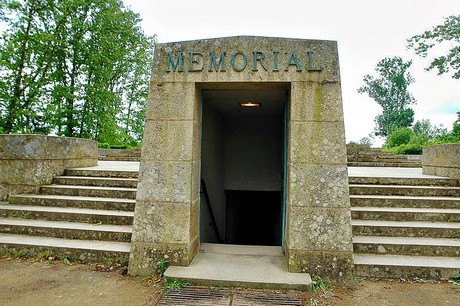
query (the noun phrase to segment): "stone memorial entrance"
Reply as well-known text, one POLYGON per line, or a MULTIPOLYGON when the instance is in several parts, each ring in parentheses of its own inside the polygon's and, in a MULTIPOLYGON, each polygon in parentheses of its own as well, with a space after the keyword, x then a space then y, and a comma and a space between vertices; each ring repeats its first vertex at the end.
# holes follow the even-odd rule
POLYGON ((129 273, 136 275, 152 274, 158 260, 167 256, 172 265, 188 266, 197 254, 201 242, 233 244, 282 246, 288 271, 315 273, 339 283, 345 283, 352 278, 352 242, 346 154, 338 56, 336 42, 328 41, 241 36, 236 37, 158 44, 155 51, 143 143, 129 266, 129 273))

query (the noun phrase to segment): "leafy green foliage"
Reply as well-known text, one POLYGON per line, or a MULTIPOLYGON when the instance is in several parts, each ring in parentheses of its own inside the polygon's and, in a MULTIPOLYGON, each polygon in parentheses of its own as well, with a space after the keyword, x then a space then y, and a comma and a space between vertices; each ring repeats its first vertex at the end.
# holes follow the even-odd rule
POLYGON ((369 146, 369 147, 372 146, 373 142, 372 138, 365 136, 367 137, 363 137, 359 140, 359 144, 369 146))
POLYGON ((453 73, 452 77, 456 79, 460 79, 460 15, 455 16, 450 16, 444 19, 444 24, 438 25, 427 31, 421 34, 414 36, 408 40, 408 48, 414 49, 415 53, 423 57, 427 57, 429 51, 443 43, 449 42, 450 48, 447 54, 434 57, 430 64, 426 69, 427 70, 437 69, 439 75, 449 73, 452 69, 453 73))
POLYGON ((39 133, 88 138, 112 144, 136 142, 142 138, 142 129, 144 120, 151 60, 155 38, 146 36, 141 29, 139 15, 126 8, 117 0, 103 0, 99 1, 85 0, 1 0, 1 10, 0 19, 6 26, 0 34, 0 127, 3 133, 39 133))
POLYGON ((312 278, 312 282, 311 285, 312 291, 316 293, 319 290, 323 290, 321 291, 325 292, 328 290, 328 286, 324 280, 320 277, 317 275, 312 275, 311 280, 312 278))
POLYGON ((377 76, 365 75, 363 79, 364 85, 358 89, 358 93, 366 93, 382 107, 382 113, 375 118, 375 134, 379 136, 388 136, 394 130, 398 128, 411 126, 414 119, 414 110, 408 106, 416 102, 415 98, 408 92, 408 86, 415 81, 408 71, 412 63, 411 61, 405 62, 401 57, 394 57, 392 58, 385 58, 378 63, 376 69, 377 76))
POLYGON ((441 128, 443 127, 432 126, 429 120, 425 120, 417 121, 414 125, 412 129, 408 128, 400 128, 395 130, 387 137, 387 141, 384 150, 390 151, 396 154, 422 154, 424 147, 429 145, 450 143, 460 143, 460 113, 458 113, 458 119, 454 122, 452 132, 447 132, 447 129, 441 128))
POLYGON ((156 265, 157 267, 157 271, 160 276, 163 277, 165 272, 169 266, 169 260, 165 258, 161 258, 157 263, 156 265))
POLYGON ((167 291, 174 290, 178 290, 186 286, 192 286, 193 284, 192 282, 185 280, 169 280, 168 278, 166 285, 166 289, 167 291))
POLYGON ((391 148, 405 144, 408 144, 411 139, 415 134, 410 128, 404 127, 396 129, 388 136, 387 141, 388 146, 391 148))
POLYGON ((110 144, 106 143, 98 143, 98 148, 108 148, 106 149, 110 148, 110 144))
POLYGON ((455 275, 449 279, 449 282, 453 283, 455 285, 460 285, 460 274, 456 274, 458 275, 455 275))

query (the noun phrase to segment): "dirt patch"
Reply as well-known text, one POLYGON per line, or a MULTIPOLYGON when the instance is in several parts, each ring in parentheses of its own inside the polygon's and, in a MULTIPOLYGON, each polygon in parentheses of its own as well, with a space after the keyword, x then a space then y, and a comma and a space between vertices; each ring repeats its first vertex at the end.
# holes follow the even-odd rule
POLYGON ((396 305, 402 305, 406 306, 413 305, 459 305, 460 295, 460 286, 445 282, 425 282, 421 281, 413 282, 406 281, 402 282, 394 280, 365 280, 356 285, 356 289, 331 288, 325 293, 310 294, 308 299, 312 299, 310 305, 339 305, 343 306, 396 305))
MULTIPOLYGON (((57 260, 50 264, 32 259, 14 259, 0 258, 0 305, 156 305, 161 295, 160 288, 146 284, 145 279, 123 275, 124 268, 102 269, 94 265, 76 264, 66 265, 57 260)), ((304 301, 310 301, 310 305, 339 305, 343 306, 366 305, 457 305, 460 298, 460 286, 448 283, 407 282, 391 281, 365 280, 357 284, 355 289, 330 288, 326 293, 297 293, 302 296, 304 301)))
POLYGON ((106 272, 102 272, 94 265, 74 264, 68 265, 55 261, 51 264, 30 259, 12 259, 0 258, 0 305, 151 305, 159 289, 142 285, 142 278, 135 278, 128 276, 123 276, 123 267, 115 268, 106 272))

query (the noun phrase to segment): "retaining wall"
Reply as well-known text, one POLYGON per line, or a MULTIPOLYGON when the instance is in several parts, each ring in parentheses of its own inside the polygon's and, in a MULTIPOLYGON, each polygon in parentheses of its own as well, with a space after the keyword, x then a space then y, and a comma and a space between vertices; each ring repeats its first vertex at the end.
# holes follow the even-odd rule
POLYGON ((97 165, 98 150, 96 141, 83 139, 40 135, 22 135, 14 134, 12 135, 0 135, 0 200, 6 200, 10 194, 25 193, 34 193, 38 192, 40 185, 50 184, 54 176, 63 174, 66 168, 83 167, 93 166, 97 165))
POLYGON ((460 143, 458 144, 448 144, 429 146, 424 148, 423 151, 422 166, 423 164, 423 174, 435 175, 449 177, 457 179, 460 179, 460 143))

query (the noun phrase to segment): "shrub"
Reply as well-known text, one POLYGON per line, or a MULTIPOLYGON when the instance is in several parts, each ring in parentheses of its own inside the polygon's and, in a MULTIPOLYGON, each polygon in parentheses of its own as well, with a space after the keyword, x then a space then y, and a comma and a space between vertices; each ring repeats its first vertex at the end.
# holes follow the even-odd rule
POLYGON ((130 144, 126 144, 127 143, 123 144, 115 145, 110 145, 110 149, 131 149, 131 145, 130 144))
POLYGON ((387 148, 392 148, 403 145, 408 144, 411 139, 415 134, 410 128, 404 127, 405 128, 400 128, 396 129, 388 136, 387 141, 387 148))
POLYGON ((403 144, 396 147, 391 148, 388 150, 396 154, 412 154, 417 155, 422 154, 424 145, 426 144, 413 143, 411 144, 403 144))
POLYGON ((107 143, 99 143, 98 146, 100 148, 108 148, 106 149, 110 148, 110 145, 107 143))

